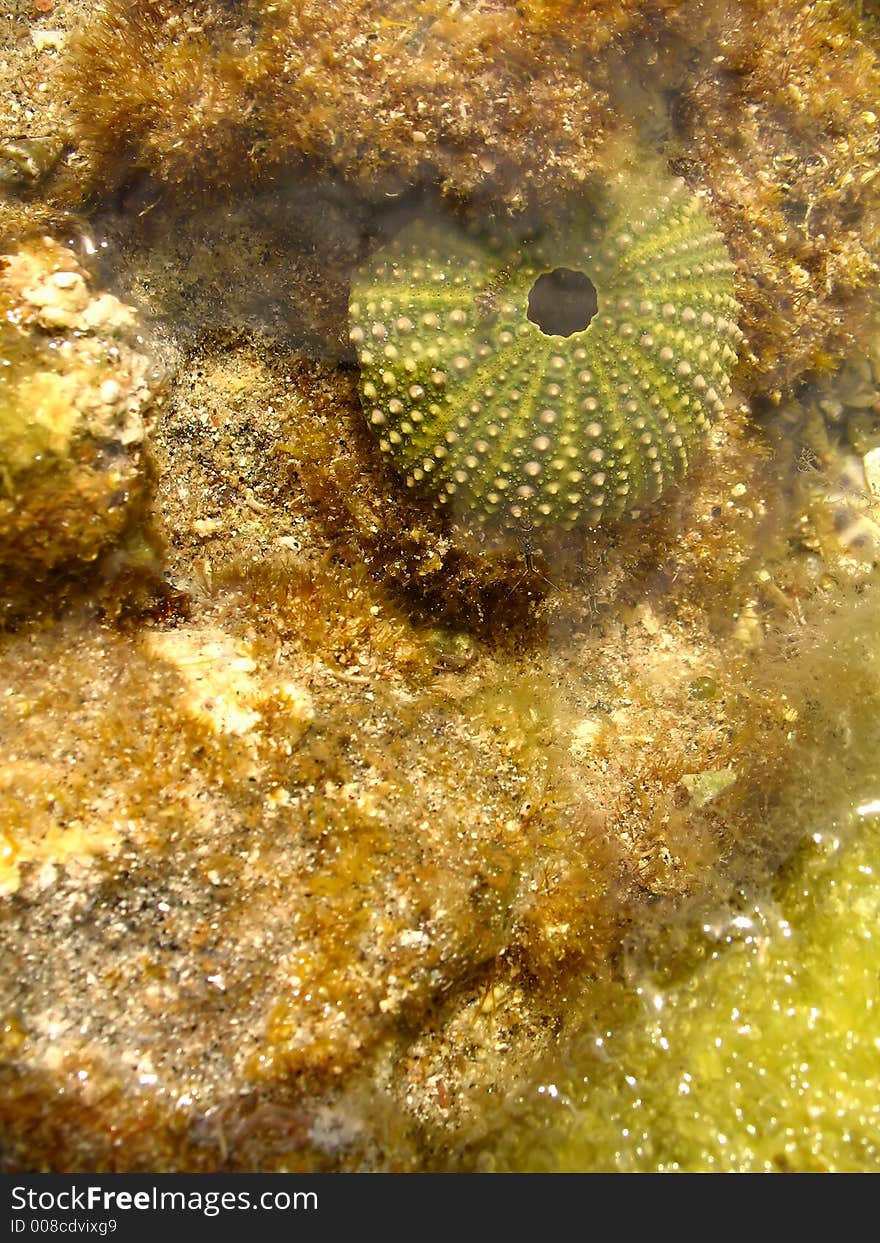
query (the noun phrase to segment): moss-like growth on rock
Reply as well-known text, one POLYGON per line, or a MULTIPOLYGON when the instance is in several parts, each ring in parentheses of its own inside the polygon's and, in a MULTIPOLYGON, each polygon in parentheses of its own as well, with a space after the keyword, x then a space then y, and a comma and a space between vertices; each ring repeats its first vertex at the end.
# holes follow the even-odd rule
POLYGON ((81 158, 64 171, 54 191, 69 202, 145 175, 158 185, 188 194, 269 184, 307 162, 380 202, 418 185, 433 184, 472 210, 518 212, 531 204, 548 211, 590 179, 626 178, 622 147, 657 153, 696 188, 709 191, 711 211, 738 265, 752 380, 782 387, 829 353, 849 352, 863 335, 879 267, 875 106, 880 89, 874 31, 859 26, 844 3, 755 0, 740 6, 648 0, 597 7, 561 3, 462 7, 456 12, 429 0, 415 12, 406 0, 376 10, 372 0, 349 0, 330 9, 301 0, 233 6, 177 0, 111 0, 74 45, 65 70, 81 158))
POLYGON ((0 260, 0 559, 6 604, 17 594, 28 594, 54 570, 92 563, 143 515, 149 474, 144 453, 145 417, 157 380, 149 359, 134 346, 137 323, 134 311, 109 293, 94 293, 89 286, 89 276, 71 251, 43 238, 0 260))

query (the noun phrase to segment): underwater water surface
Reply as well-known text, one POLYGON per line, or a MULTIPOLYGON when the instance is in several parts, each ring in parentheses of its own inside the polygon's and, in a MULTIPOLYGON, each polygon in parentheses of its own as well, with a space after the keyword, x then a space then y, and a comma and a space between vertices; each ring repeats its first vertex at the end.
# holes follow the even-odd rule
POLYGON ((873 6, 841 0, 518 0, 242 0, 14 0, 0 15, 0 931, 8 968, 0 985, 0 1168, 80 1171, 565 1170, 877 1170, 877 948, 880 788, 880 120, 880 30, 873 6))

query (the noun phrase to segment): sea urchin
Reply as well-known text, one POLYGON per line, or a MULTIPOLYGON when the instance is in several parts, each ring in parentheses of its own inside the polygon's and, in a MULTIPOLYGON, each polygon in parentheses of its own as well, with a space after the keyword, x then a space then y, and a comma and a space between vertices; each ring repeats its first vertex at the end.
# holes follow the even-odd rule
POLYGON ((475 517, 483 526, 521 531, 594 527, 641 509, 685 473, 707 429, 723 408, 739 341, 731 260, 700 202, 679 179, 628 199, 648 206, 580 208, 553 228, 512 239, 421 221, 409 224, 357 272, 351 297, 351 336, 360 357, 362 405, 381 446, 408 483, 459 518, 475 517))

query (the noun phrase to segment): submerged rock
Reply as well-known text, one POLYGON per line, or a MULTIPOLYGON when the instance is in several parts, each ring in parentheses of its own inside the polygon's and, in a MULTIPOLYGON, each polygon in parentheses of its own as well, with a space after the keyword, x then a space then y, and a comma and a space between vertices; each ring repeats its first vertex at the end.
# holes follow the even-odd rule
POLYGON ((158 379, 140 336, 135 312, 111 293, 93 290, 90 277, 73 252, 45 237, 0 258, 0 531, 0 575, 7 584, 30 579, 44 580, 53 569, 86 565, 119 540, 143 508, 148 479, 145 443, 148 416, 158 379))

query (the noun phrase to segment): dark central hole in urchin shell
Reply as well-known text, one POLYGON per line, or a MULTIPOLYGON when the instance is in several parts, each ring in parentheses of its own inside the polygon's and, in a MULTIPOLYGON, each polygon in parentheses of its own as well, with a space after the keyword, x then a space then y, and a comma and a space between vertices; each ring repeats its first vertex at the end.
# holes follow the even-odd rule
POLYGON ((557 268, 538 277, 529 294, 527 315, 529 320, 537 325, 544 334, 567 337, 588 327, 598 310, 597 290, 591 280, 582 272, 566 268, 557 268))

